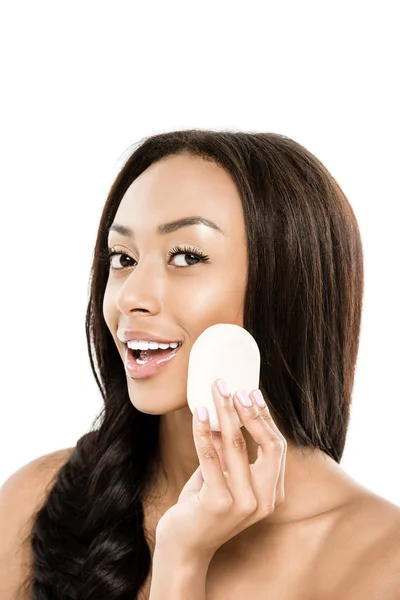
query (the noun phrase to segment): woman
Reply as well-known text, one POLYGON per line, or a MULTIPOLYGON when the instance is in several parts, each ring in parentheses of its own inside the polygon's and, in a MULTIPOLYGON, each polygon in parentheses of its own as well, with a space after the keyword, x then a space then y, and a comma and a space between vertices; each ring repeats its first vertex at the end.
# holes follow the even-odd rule
POLYGON ((89 352, 93 372, 104 399, 104 408, 93 428, 71 448, 37 459, 16 473, 3 488, 2 522, 6 529, 2 566, 8 573, 2 599, 14 598, 17 590, 34 600, 166 598, 224 599, 262 598, 337 600, 399 597, 400 509, 354 482, 339 466, 345 443, 359 341, 363 288, 362 246, 356 218, 342 190, 320 161, 293 140, 277 134, 189 130, 154 135, 142 141, 127 160, 112 187, 102 214, 95 248, 86 326, 89 352), (209 430, 187 407, 186 390, 189 353, 194 341, 207 327, 217 323, 235 323, 247 329, 257 341, 261 356, 260 395, 268 402, 265 410, 253 403, 247 418, 237 396, 223 397, 214 383, 213 392, 224 435, 209 430), (216 490, 228 490, 235 473, 248 483, 236 489, 231 512, 194 511, 192 499, 200 497, 204 477, 211 503, 220 498, 216 490), (172 344, 172 348, 137 351, 126 344, 145 338, 172 344), (242 498, 255 502, 245 519, 235 509, 242 498), (169 356, 161 368, 153 369, 157 354, 169 356), (243 415, 243 428, 232 426, 236 411, 243 415), (249 464, 259 460, 258 473, 249 478, 249 464), (257 489, 262 477, 272 473, 269 482, 257 489), (25 536, 17 548, 16 530, 25 536))

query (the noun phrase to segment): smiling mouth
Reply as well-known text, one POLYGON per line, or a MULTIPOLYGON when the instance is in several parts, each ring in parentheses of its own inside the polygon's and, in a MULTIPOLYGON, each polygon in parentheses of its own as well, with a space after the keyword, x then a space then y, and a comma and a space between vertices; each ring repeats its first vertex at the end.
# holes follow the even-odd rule
POLYGON ((180 344, 177 349, 172 348, 151 350, 134 350, 127 348, 128 354, 135 360, 137 364, 146 364, 152 360, 161 358, 165 357, 180 348, 182 344, 180 344))

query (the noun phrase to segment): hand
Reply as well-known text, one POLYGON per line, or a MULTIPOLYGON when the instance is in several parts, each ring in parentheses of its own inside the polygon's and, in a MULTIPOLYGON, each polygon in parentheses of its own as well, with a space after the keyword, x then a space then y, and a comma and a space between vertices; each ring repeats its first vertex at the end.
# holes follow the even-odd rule
POLYGON ((243 530, 271 514, 284 499, 284 478, 287 444, 285 439, 273 421, 267 406, 260 409, 254 401, 249 409, 240 403, 236 393, 228 398, 221 396, 215 381, 212 386, 212 392, 221 428, 223 455, 220 448, 218 453, 212 438, 219 439, 215 432, 211 432, 209 421, 201 422, 195 413, 193 417, 193 430, 195 445, 200 464, 183 488, 177 503, 164 513, 156 528, 156 542, 166 546, 170 546, 192 555, 212 556, 218 548, 243 530), (258 445, 257 460, 250 465, 244 437, 239 426, 237 415, 258 445))

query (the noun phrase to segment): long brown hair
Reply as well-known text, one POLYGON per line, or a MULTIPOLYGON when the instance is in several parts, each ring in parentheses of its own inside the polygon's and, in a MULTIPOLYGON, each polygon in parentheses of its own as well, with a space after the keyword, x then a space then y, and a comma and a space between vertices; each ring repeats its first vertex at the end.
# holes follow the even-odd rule
POLYGON ((134 147, 112 186, 103 210, 94 251, 86 325, 88 348, 92 369, 104 401, 104 407, 89 433, 79 439, 70 460, 61 469, 44 505, 36 516, 32 534, 33 565, 31 581, 33 599, 133 600, 150 571, 151 555, 143 526, 143 496, 152 480, 158 457, 158 416, 141 413, 130 403, 123 364, 103 317, 102 303, 108 277, 107 236, 122 197, 132 182, 151 164, 169 155, 186 153, 216 162, 231 174, 242 200, 247 237, 249 264, 243 326, 256 338, 261 354, 260 384, 277 418, 277 423, 284 435, 297 445, 319 448, 339 463, 344 450, 359 342, 363 292, 363 253, 359 229, 353 210, 335 179, 314 155, 290 138, 274 133, 195 130, 162 133, 145 138, 134 147))

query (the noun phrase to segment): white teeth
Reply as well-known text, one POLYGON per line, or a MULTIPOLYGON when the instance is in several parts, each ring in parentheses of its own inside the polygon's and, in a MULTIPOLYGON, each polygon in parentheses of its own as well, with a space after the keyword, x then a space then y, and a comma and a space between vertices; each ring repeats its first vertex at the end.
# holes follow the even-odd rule
POLYGON ((178 347, 179 343, 177 342, 169 343, 159 343, 152 341, 151 342, 140 340, 132 340, 127 343, 128 348, 135 350, 155 350, 159 348, 162 349, 166 349, 169 347, 174 348, 178 347))

